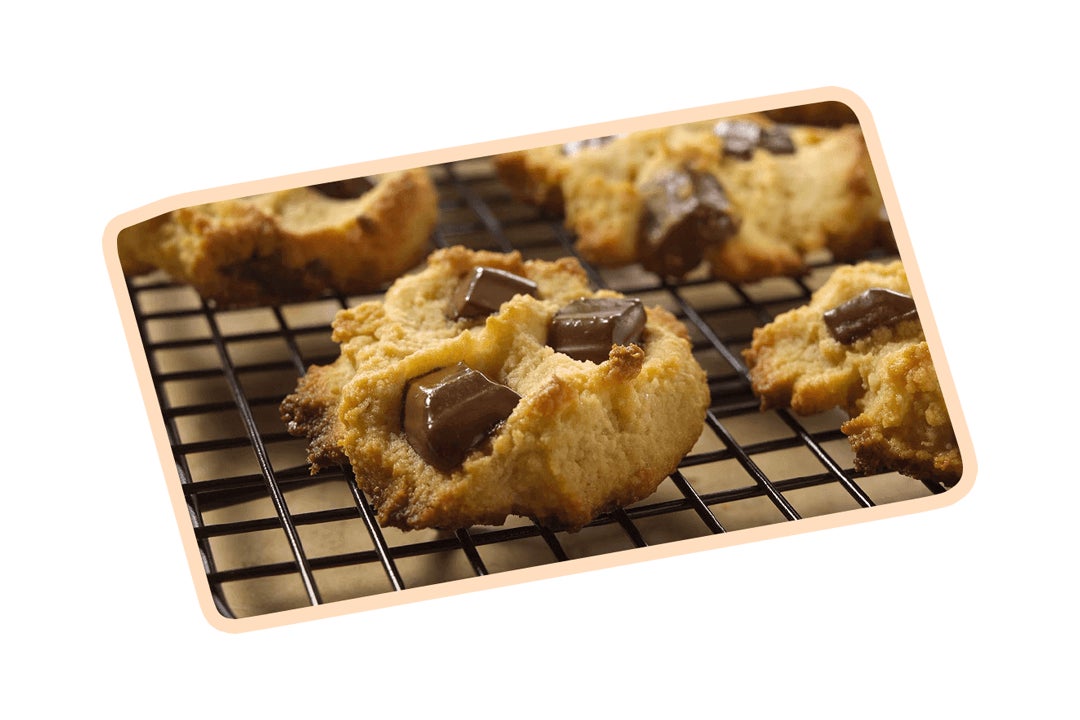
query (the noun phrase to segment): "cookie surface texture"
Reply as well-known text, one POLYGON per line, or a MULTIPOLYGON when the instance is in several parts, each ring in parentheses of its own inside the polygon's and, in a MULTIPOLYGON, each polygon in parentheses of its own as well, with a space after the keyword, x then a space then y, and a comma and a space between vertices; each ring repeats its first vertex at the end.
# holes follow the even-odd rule
POLYGON ((425 168, 381 175, 370 189, 356 197, 336 196, 312 187, 303 187, 179 209, 120 231, 117 247, 124 273, 132 276, 160 268, 179 281, 190 283, 203 297, 227 308, 311 299, 330 289, 350 295, 378 289, 421 261, 429 248, 429 238, 437 220, 437 193, 425 168))
POLYGON ((754 392, 760 397, 762 410, 785 406, 804 416, 838 407, 846 411, 850 419, 841 425, 855 453, 855 469, 866 474, 893 471, 920 479, 952 484, 961 478, 962 464, 949 416, 918 315, 867 326, 858 337, 842 343, 826 324, 826 314, 876 288, 910 296, 908 281, 900 260, 886 264, 869 262, 839 267, 806 305, 781 314, 772 323, 754 330, 752 345, 744 351, 754 392))
POLYGON ((333 337, 341 346, 341 355, 332 365, 312 367, 280 408, 291 433, 307 437, 313 471, 324 465, 350 462, 358 483, 374 503, 380 524, 405 528, 453 528, 502 524, 509 515, 527 516, 552 529, 577 530, 601 514, 652 494, 699 438, 709 400, 706 376, 692 355, 685 327, 666 310, 648 307, 639 344, 615 345, 602 363, 575 360, 547 345, 550 321, 560 308, 581 297, 620 297, 616 292, 591 290, 582 267, 575 260, 523 261, 518 253, 476 252, 457 247, 434 252, 421 272, 398 279, 382 299, 339 312, 333 324, 333 337), (426 462, 410 443, 403 427, 403 396, 410 381, 461 363, 521 396, 507 417, 455 467, 443 471, 426 462), (535 295, 518 293, 486 317, 450 319, 446 304, 463 279, 480 266, 513 273, 536 283, 535 295))
POLYGON ((858 259, 879 241, 883 201, 859 125, 833 128, 778 124, 763 115, 755 114, 644 131, 585 144, 545 147, 503 154, 495 159, 498 174, 521 200, 564 213, 567 227, 577 235, 577 250, 592 263, 614 266, 637 262, 660 274, 680 277, 704 261, 714 277, 735 281, 750 281, 777 275, 794 275, 805 271, 805 256, 812 251, 827 249, 838 259, 858 259), (700 230, 692 241, 685 237, 658 249, 643 230, 651 225, 650 190, 681 174, 714 179, 730 206, 722 223, 715 216, 695 224, 700 230), (717 225, 731 227, 717 232, 717 225))

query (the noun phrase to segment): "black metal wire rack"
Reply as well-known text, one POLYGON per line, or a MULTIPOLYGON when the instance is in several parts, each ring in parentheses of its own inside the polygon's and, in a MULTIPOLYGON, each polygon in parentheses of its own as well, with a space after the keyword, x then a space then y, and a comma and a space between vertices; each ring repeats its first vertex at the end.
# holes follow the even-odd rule
MULTIPOLYGON (((246 617, 511 570, 898 501, 944 492, 947 488, 893 474, 861 476, 852 469, 850 446, 838 427, 845 417, 838 411, 804 418, 779 409, 762 413, 749 385, 739 351, 749 343, 753 328, 806 300, 835 267, 828 257, 815 258, 807 275, 740 285, 699 277, 673 285, 637 268, 605 269, 583 263, 593 283, 666 307, 682 319, 691 332, 695 356, 707 372, 712 401, 702 438, 652 497, 601 517, 577 533, 553 532, 520 518, 499 527, 476 527, 454 532, 384 530, 346 467, 310 475, 303 441, 287 434, 277 407, 309 365, 330 363, 338 354, 330 339, 330 322, 335 312, 367 298, 329 295, 314 302, 226 311, 203 302, 192 289, 157 274, 128 280, 128 289, 206 576, 217 608, 225 618, 246 617)), ((521 252, 528 259, 574 256, 573 238, 560 221, 514 200, 486 158, 431 167, 440 195, 440 219, 432 244, 521 252)))

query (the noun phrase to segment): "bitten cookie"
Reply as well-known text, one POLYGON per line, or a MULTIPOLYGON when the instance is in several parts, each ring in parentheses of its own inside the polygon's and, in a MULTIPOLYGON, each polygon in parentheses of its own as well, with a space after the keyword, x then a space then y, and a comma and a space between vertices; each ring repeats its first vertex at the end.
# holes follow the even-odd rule
POLYGON ((672 314, 609 291, 592 291, 583 270, 575 260, 523 261, 518 253, 475 252, 459 247, 434 252, 421 272, 397 280, 381 301, 367 302, 339 313, 333 323, 333 339, 341 345, 341 356, 329 366, 312 366, 280 408, 291 434, 307 437, 313 473, 326 464, 350 463, 359 484, 375 505, 380 523, 401 528, 459 528, 477 524, 502 524, 508 515, 524 515, 549 528, 576 530, 602 513, 647 497, 671 473, 700 436, 709 399, 705 373, 694 359, 685 329, 672 314))
POLYGON ((329 289, 350 295, 378 289, 418 263, 429 249, 428 241, 437 219, 437 194, 426 170, 416 169, 370 178, 359 178, 182 208, 125 229, 118 235, 118 250, 124 274, 137 275, 157 268, 194 287, 202 297, 225 307, 232 307, 313 299, 329 289))
POLYGON ((805 255, 826 248, 838 259, 859 258, 877 243, 880 231, 882 199, 859 125, 833 128, 779 125, 763 115, 747 115, 505 154, 495 157, 497 173, 520 199, 565 214, 566 226, 576 233, 578 253, 599 266, 637 263, 664 276, 681 277, 705 261, 714 277, 736 281, 750 281, 776 275, 794 275, 805 271, 805 255))
POLYGON ((760 397, 762 409, 789 406, 798 414, 811 414, 837 407, 845 409, 851 418, 841 426, 855 452, 855 468, 864 474, 894 471, 920 479, 952 484, 961 477, 962 463, 942 393, 901 261, 884 264, 867 262, 838 268, 806 305, 781 314, 773 322, 754 331, 752 345, 744 351, 754 392, 760 397))

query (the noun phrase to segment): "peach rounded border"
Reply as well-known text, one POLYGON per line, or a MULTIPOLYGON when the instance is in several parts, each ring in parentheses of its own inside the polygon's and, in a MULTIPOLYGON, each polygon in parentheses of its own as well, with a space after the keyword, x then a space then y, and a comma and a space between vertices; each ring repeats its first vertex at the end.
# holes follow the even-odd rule
POLYGON ((135 370, 202 612, 212 626, 225 632, 237 633, 347 614, 697 552, 921 512, 953 504, 970 492, 977 471, 974 450, 932 312, 919 313, 955 432, 964 467, 962 476, 956 487, 937 495, 686 540, 398 591, 240 619, 223 618, 215 606, 201 562, 194 531, 187 514, 179 478, 120 264, 117 247, 118 233, 126 227, 182 207, 346 178, 475 158, 527 148, 824 101, 839 101, 849 106, 859 119, 912 292, 922 309, 930 306, 872 117, 864 102, 852 92, 838 87, 826 87, 660 113, 340 166, 176 195, 121 214, 107 224, 103 238, 104 255, 135 370))

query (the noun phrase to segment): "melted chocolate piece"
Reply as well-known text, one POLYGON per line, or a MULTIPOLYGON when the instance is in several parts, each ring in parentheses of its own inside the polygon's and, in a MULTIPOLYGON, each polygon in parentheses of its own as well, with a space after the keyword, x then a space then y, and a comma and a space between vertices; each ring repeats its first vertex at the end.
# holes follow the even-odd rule
POLYGON ((870 288, 859 295, 824 313, 824 321, 832 336, 841 343, 849 344, 863 337, 870 335, 875 328, 894 324, 904 320, 917 317, 917 311, 913 299, 908 295, 884 288, 870 288))
POLYGON ((723 154, 745 160, 750 160, 755 149, 760 147, 773 154, 793 154, 796 150, 794 143, 787 131, 779 126, 764 128, 753 122, 745 120, 720 120, 714 127, 714 132, 724 140, 723 154))
POLYGON ((497 311, 502 303, 519 294, 537 296, 537 284, 526 278, 501 270, 485 267, 477 267, 456 288, 450 299, 446 313, 452 319, 483 316, 497 311))
POLYGON ((736 233, 739 224, 729 213, 731 206, 718 180, 709 173, 701 173, 683 168, 677 168, 654 176, 638 187, 643 203, 637 250, 644 268, 665 276, 681 277, 699 264, 709 246, 719 244, 736 233))
POLYGON ((375 183, 369 178, 365 177, 360 177, 318 184, 311 187, 325 196, 336 199, 354 199, 358 198, 373 188, 375 183))
POLYGON ((759 141, 759 146, 773 154, 794 154, 796 150, 794 143, 787 131, 779 126, 763 129, 759 141))
POLYGON ((520 399, 519 395, 508 387, 491 381, 488 377, 462 363, 412 379, 407 385, 404 398, 403 423, 408 442, 425 461, 442 471, 450 471, 461 464, 469 452, 490 436, 498 425, 507 419, 520 399))
POLYGON ((751 159, 754 149, 758 146, 762 130, 756 123, 743 120, 721 120, 714 126, 714 132, 724 139, 723 154, 746 160, 751 159))
POLYGON ((573 141, 563 144, 561 148, 563 156, 572 156, 586 149, 598 148, 608 144, 620 136, 616 135, 595 138, 577 141, 573 141))
POLYGON ((640 299, 618 298, 583 298, 572 302, 558 311, 553 318, 549 328, 548 345, 558 352, 564 353, 577 360, 590 360, 598 364, 607 360, 611 349, 614 345, 639 344, 646 320, 646 316, 640 299))

